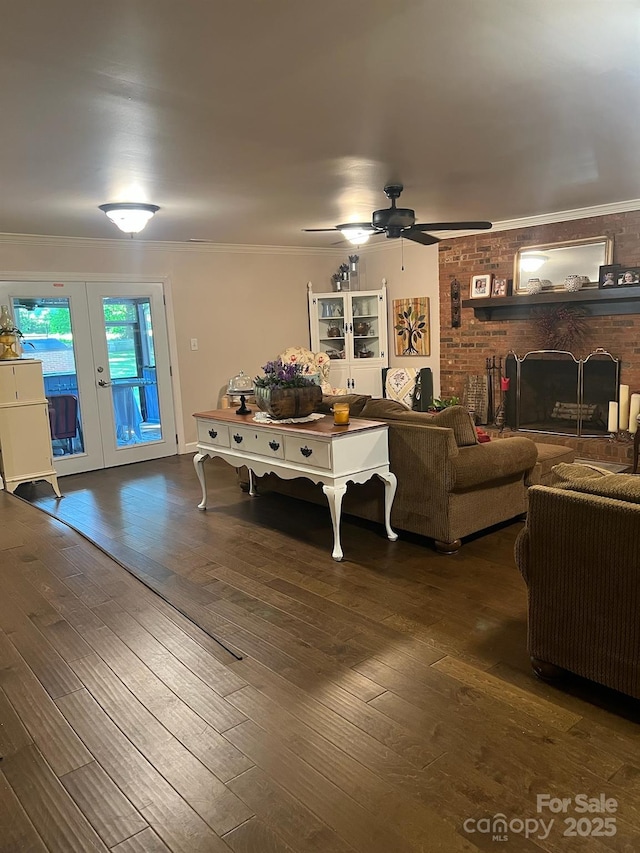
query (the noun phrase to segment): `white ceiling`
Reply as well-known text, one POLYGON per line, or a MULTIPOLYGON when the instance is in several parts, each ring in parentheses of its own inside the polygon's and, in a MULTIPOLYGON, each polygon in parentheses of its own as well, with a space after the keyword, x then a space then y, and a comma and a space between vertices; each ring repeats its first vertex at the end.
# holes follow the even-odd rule
POLYGON ((405 183, 401 204, 414 208, 420 221, 487 218, 496 221, 640 197, 640 0, 181 0, 32 0, 5 3, 0 37, 0 232, 113 238, 120 234, 96 207, 110 201, 148 201, 162 208, 139 239, 184 241, 197 238, 223 243, 292 246, 329 246, 338 236, 304 234, 301 229, 369 219, 372 209, 389 206, 381 187, 392 179, 405 183))

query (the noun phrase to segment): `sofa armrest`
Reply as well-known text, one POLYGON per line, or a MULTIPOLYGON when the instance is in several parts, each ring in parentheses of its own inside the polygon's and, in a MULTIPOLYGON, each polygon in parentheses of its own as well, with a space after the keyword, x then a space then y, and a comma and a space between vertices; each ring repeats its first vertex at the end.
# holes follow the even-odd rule
POLYGON ((537 457, 537 448, 532 440, 520 436, 508 439, 459 448, 458 456, 453 463, 455 478, 453 487, 456 491, 473 487, 500 480, 518 478, 534 467, 537 457))
POLYGON ((414 496, 417 501, 425 490, 430 494, 443 490, 448 493, 453 486, 455 477, 452 462, 460 453, 451 429, 422 424, 389 420, 389 443, 390 467, 397 477, 400 491, 414 496))

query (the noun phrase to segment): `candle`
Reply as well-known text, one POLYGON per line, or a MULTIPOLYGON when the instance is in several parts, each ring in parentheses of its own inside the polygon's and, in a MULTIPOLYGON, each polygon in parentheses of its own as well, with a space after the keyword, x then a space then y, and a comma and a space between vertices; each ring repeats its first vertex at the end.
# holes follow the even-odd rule
POLYGON ((629 426, 629 386, 621 384, 619 388, 619 426, 620 430, 627 430, 629 426))
POLYGON ((334 425, 345 425, 349 424, 349 403, 336 403, 333 405, 334 421, 334 425))
POLYGON ((637 419, 640 412, 640 393, 635 393, 631 395, 630 402, 629 431, 634 435, 638 429, 638 423, 637 419))
POLYGON ((617 432, 618 428, 618 403, 614 402, 609 402, 608 423, 607 429, 611 433, 617 432))

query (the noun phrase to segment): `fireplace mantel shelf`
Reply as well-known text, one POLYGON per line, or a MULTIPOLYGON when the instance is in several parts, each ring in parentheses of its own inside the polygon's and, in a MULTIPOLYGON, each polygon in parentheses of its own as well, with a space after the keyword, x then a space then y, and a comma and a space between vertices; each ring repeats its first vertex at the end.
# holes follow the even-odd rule
POLYGON ((623 287, 606 289, 589 288, 573 293, 566 291, 553 291, 532 295, 525 294, 506 297, 474 298, 462 300, 462 308, 473 308, 476 318, 482 320, 496 320, 527 319, 535 307, 549 307, 560 304, 570 304, 582 306, 588 314, 602 316, 640 313, 640 286, 623 287))

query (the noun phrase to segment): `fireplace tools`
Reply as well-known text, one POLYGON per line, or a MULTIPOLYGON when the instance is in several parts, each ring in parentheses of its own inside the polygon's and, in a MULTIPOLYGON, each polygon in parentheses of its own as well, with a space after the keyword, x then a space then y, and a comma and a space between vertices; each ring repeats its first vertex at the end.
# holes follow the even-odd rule
POLYGON ((488 417, 487 422, 499 427, 501 431, 505 428, 505 396, 509 386, 509 380, 503 376, 503 357, 486 357, 487 386, 488 392, 488 417))

